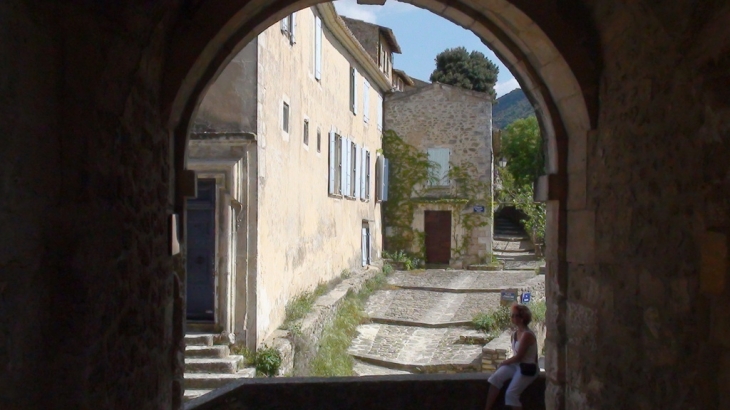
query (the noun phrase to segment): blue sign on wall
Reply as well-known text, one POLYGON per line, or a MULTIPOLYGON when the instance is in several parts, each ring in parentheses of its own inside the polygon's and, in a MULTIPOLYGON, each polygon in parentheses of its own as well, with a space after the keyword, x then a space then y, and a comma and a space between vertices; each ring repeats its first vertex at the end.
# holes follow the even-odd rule
POLYGON ((530 292, 523 292, 521 296, 521 302, 522 304, 526 304, 530 302, 531 300, 531 296, 530 292))
POLYGON ((485 213, 485 206, 474 206, 473 208, 473 212, 476 213, 485 213))

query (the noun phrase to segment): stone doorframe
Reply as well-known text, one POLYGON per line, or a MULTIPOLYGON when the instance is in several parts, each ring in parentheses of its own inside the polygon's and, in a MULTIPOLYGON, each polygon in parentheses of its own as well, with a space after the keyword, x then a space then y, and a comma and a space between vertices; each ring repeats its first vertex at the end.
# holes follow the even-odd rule
POLYGON ((257 176, 256 145, 255 140, 242 141, 231 144, 241 146, 243 156, 218 158, 201 156, 201 148, 211 141, 192 139, 190 145, 191 156, 188 160, 188 169, 195 171, 198 179, 207 178, 216 180, 216 197, 215 222, 216 235, 215 254, 215 329, 229 336, 231 342, 244 342, 248 348, 256 347, 256 313, 257 241, 257 176))

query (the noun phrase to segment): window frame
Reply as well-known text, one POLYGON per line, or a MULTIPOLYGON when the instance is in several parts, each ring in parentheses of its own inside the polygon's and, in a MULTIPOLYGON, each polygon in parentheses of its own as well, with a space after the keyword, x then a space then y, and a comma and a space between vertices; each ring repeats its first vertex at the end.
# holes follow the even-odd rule
POLYGON ((281 125, 282 127, 282 131, 288 134, 289 132, 290 118, 291 112, 291 108, 288 102, 286 101, 282 101, 282 121, 281 125))
POLYGON ((309 141, 309 119, 305 118, 303 121, 303 144, 308 147, 309 141))

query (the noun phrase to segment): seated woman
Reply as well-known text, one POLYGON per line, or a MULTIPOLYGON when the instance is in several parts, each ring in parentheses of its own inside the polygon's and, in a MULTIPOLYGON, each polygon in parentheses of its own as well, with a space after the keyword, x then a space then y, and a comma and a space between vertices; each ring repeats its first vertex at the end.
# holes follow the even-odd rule
POLYGON ((539 372, 536 335, 527 327, 532 317, 530 309, 524 305, 514 304, 511 310, 511 322, 517 327, 512 336, 512 347, 515 354, 510 358, 502 362, 492 376, 488 379, 490 386, 485 410, 491 410, 494 405, 502 387, 507 380, 511 380, 505 396, 505 404, 513 409, 523 409, 519 399, 524 389, 537 378, 539 372))

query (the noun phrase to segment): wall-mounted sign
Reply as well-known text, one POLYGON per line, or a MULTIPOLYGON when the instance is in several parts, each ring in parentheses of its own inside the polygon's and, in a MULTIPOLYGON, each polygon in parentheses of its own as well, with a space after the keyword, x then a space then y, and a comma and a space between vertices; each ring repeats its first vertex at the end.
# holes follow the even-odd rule
POLYGON ((473 212, 476 213, 485 213, 486 208, 484 207, 486 206, 474 206, 473 208, 473 212))
POLYGON ((531 300, 531 293, 529 292, 523 292, 521 296, 521 302, 522 304, 526 304, 530 302, 531 300))
POLYGON ((518 293, 517 289, 505 289, 500 292, 500 306, 510 306, 518 300, 518 293))

